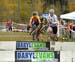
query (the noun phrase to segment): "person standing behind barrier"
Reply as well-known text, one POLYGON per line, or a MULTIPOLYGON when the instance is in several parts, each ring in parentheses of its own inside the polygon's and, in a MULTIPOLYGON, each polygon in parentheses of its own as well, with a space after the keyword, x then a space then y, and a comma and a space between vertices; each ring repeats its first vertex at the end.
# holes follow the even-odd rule
POLYGON ((48 23, 48 27, 47 31, 49 39, 48 37, 49 40, 50 36, 53 40, 58 40, 57 36, 58 26, 57 28, 58 23, 58 19, 54 12, 54 9, 50 9, 49 12, 48 23))
POLYGON ((69 20, 66 25, 66 30, 67 32, 66 33, 67 37, 66 35, 67 39, 72 38, 71 33, 72 27, 73 29, 73 25, 69 20))
POLYGON ((39 17, 37 12, 33 12, 32 18, 31 16, 29 23, 29 26, 33 28, 32 29, 30 33, 31 35, 32 33, 32 37, 34 41, 35 40, 37 39, 38 41, 38 35, 37 30, 39 26, 40 22, 41 24, 40 18, 41 17, 39 17))
POLYGON ((6 27, 7 31, 12 31, 12 22, 10 18, 6 23, 6 27))

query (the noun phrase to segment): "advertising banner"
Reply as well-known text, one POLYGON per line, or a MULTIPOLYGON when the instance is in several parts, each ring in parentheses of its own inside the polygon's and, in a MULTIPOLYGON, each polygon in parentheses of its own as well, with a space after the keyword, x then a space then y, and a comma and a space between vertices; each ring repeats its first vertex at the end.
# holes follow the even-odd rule
POLYGON ((50 50, 50 42, 29 42, 21 41, 17 41, 16 44, 16 50, 26 50, 30 51, 28 50, 33 51, 37 50, 40 51, 46 51, 50 50))
POLYGON ((38 52, 26 51, 16 51, 15 53, 15 57, 16 61, 14 62, 18 62, 22 61, 27 62, 25 61, 36 62, 54 62, 52 61, 57 62, 59 62, 60 58, 59 59, 60 53, 59 52, 55 52, 51 51, 45 52, 47 51, 41 52, 43 51, 40 52, 36 51, 38 52))

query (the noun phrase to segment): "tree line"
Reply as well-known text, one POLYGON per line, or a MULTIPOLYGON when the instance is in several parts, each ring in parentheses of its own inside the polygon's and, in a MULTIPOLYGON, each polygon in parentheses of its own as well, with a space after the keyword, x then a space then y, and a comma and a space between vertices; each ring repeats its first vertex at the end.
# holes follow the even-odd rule
POLYGON ((32 14, 33 11, 39 11, 37 12, 41 15, 43 13, 48 13, 48 12, 50 8, 54 8, 56 12, 57 15, 61 15, 59 14, 63 13, 65 12, 63 11, 68 12, 68 1, 70 0, 0 0, 0 21, 4 20, 8 18, 10 18, 14 21, 16 22, 21 22, 25 23, 28 22, 29 19, 32 14), (19 20, 20 18, 20 21, 19 20))

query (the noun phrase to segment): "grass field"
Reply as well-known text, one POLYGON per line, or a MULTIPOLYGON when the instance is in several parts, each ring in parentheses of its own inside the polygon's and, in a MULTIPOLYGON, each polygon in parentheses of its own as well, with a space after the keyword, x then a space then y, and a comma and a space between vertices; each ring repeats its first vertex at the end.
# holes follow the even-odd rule
MULTIPOLYGON (((22 32, 0 32, 0 41, 27 41, 25 40, 29 41, 33 40, 32 39, 31 35, 28 34, 30 33, 22 32)), ((48 37, 44 36, 44 40, 46 40, 46 38, 48 37)))
MULTIPOLYGON (((0 32, 0 41, 32 41, 32 39, 31 35, 28 34, 30 33, 22 32, 0 32)), ((75 39, 74 40, 70 39, 66 40, 61 40, 63 39, 59 38, 59 41, 69 41, 67 42, 72 41, 74 41, 75 39)), ((44 41, 47 41, 47 35, 45 33, 43 36, 44 41)))

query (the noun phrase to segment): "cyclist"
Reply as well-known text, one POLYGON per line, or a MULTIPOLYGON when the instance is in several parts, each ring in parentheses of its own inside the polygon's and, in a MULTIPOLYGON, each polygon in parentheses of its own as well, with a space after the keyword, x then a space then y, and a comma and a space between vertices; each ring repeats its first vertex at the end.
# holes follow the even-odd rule
POLYGON ((31 35, 32 33, 32 37, 34 41, 35 40, 37 39, 38 41, 38 28, 41 22, 40 19, 40 17, 39 17, 37 12, 33 12, 32 18, 31 16, 29 23, 29 26, 33 28, 32 29, 30 33, 31 35))

